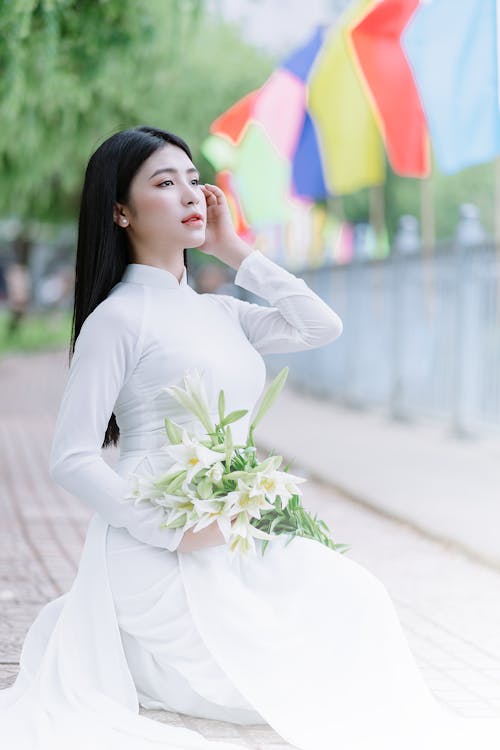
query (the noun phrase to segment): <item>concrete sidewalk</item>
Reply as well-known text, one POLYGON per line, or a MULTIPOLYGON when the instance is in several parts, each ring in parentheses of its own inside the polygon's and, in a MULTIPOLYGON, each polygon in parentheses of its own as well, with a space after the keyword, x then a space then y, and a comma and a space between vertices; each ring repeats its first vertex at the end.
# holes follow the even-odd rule
POLYGON ((262 447, 280 454, 291 461, 290 471, 300 474, 299 467, 310 476, 325 482, 352 499, 391 518, 407 523, 430 538, 458 549, 477 561, 500 570, 500 440, 463 441, 446 434, 446 428, 432 423, 416 426, 392 421, 383 413, 352 410, 326 400, 303 395, 286 384, 255 432, 255 438, 262 447))

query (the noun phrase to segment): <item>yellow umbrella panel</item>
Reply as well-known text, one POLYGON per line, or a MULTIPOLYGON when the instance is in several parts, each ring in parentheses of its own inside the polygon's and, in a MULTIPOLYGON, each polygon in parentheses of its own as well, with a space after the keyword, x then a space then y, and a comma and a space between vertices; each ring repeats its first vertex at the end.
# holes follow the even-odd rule
POLYGON ((385 177, 385 161, 383 144, 372 107, 358 71, 354 55, 351 50, 349 32, 374 5, 374 0, 362 0, 344 14, 340 24, 332 27, 312 67, 308 81, 308 109, 314 121, 328 190, 333 194, 346 194, 365 187, 383 184, 385 177))

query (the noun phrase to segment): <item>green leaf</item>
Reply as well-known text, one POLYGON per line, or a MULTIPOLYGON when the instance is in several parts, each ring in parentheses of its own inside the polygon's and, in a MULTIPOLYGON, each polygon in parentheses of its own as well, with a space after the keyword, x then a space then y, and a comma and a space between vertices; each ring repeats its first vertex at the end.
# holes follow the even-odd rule
POLYGON ((335 549, 338 549, 341 553, 345 553, 346 552, 352 548, 352 545, 345 544, 341 543, 338 543, 334 545, 335 549))
POLYGON ((180 476, 170 485, 170 494, 174 494, 181 489, 188 473, 184 470, 180 476))
POLYGON ((271 523, 269 530, 269 531, 271 534, 277 524, 280 520, 280 516, 278 515, 271 523))
POLYGON ((219 422, 222 423, 224 419, 225 403, 225 398, 224 391, 221 389, 219 393, 218 402, 218 408, 219 422))
POLYGON ((187 474, 186 469, 182 469, 174 473, 161 477, 153 482, 153 486, 159 489, 169 492, 172 486, 176 485, 179 479, 180 478, 184 479, 187 474))
POLYGON ((272 404, 283 387, 288 374, 289 369, 286 365, 272 381, 262 398, 257 412, 250 426, 250 433, 253 439, 253 432, 256 426, 261 420, 272 404))
POLYGON ((212 444, 207 444, 204 442, 200 440, 199 442, 203 442, 203 444, 205 444, 213 450, 219 452, 224 453, 225 449, 223 445, 221 444, 216 444, 210 443, 212 444))
POLYGON ((199 482, 196 489, 199 496, 203 499, 209 498, 212 494, 212 482, 207 477, 203 477, 199 482))
POLYGON ((236 480, 239 478, 246 478, 247 476, 250 472, 242 470, 235 470, 224 474, 224 478, 227 478, 232 480, 236 480))
MULTIPOLYGON (((343 553, 350 549, 350 545, 342 544, 335 544, 332 538, 323 533, 316 515, 313 517, 301 504, 298 495, 293 495, 286 508, 281 509, 276 499, 273 510, 267 510, 262 513, 260 519, 252 518, 251 523, 255 527, 268 533, 278 535, 285 534, 291 536, 287 543, 297 536, 313 539, 333 550, 337 550, 343 553)), ((327 528, 325 523, 320 522, 327 528)))
POLYGON ((241 418, 249 412, 246 408, 242 410, 237 410, 230 413, 220 422, 221 426, 224 426, 228 424, 236 421, 241 418))
POLYGON ((230 464, 233 451, 233 443, 232 434, 230 426, 227 426, 225 430, 226 459, 226 468, 230 470, 230 464))
POLYGON ((160 524, 160 528, 176 528, 181 527, 185 525, 187 518, 185 513, 183 516, 178 517, 175 521, 169 522, 164 522, 160 524))
POLYGON ((260 462, 256 463, 255 468, 258 471, 265 472, 265 471, 278 469, 282 461, 282 457, 276 454, 272 455, 260 462))

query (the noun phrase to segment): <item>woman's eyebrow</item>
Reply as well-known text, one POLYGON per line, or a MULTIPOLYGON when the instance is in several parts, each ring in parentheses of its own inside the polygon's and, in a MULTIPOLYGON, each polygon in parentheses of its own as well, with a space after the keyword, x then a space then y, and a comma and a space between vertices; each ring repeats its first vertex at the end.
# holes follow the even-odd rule
MULTIPOLYGON (((168 167, 164 167, 157 170, 151 175, 149 179, 151 179, 157 175, 164 172, 173 173, 178 173, 178 170, 176 168, 168 167)), ((199 171, 195 168, 194 167, 186 169, 186 173, 195 173, 199 175, 199 171)))

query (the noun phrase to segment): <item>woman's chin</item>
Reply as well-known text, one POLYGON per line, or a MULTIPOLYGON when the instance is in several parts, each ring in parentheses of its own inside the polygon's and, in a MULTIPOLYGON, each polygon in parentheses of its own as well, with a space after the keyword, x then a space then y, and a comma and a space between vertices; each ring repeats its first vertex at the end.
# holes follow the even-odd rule
POLYGON ((190 247, 197 248, 199 249, 205 242, 205 231, 201 232, 200 233, 198 238, 193 232, 194 235, 190 243, 190 247))

